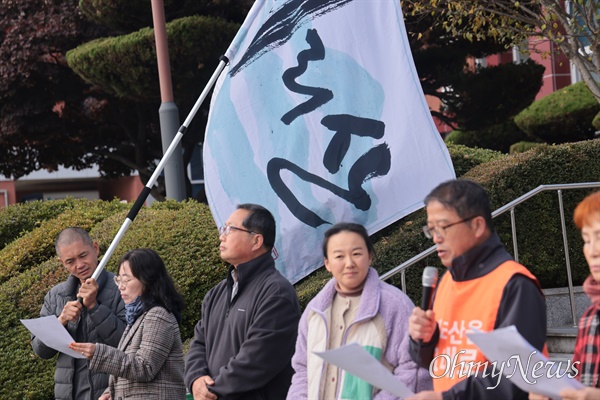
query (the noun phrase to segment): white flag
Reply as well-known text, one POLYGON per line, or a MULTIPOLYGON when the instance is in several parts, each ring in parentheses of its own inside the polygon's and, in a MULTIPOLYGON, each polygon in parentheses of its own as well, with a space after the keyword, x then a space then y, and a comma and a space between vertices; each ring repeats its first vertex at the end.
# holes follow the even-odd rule
POLYGON ((449 153, 432 120, 413 62, 398 0, 271 0, 256 2, 226 54, 230 62, 218 80, 212 100, 204 147, 204 165, 206 192, 211 210, 218 225, 222 225, 239 203, 257 203, 271 210, 277 222, 276 267, 292 282, 298 281, 323 264, 321 243, 324 231, 337 221, 362 223, 371 234, 422 207, 424 197, 437 184, 455 177, 449 153))

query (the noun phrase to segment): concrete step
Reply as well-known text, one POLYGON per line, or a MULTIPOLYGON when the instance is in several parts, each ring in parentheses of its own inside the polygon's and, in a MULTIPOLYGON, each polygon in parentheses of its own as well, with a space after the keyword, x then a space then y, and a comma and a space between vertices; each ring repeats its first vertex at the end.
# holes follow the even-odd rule
POLYGON ((573 354, 571 353, 549 353, 549 359, 552 361, 566 365, 568 362, 572 360, 573 354))
POLYGON ((577 333, 577 327, 572 325, 562 325, 564 326, 548 327, 547 330, 547 338, 546 343, 550 354, 565 354, 572 356, 574 350, 577 333))

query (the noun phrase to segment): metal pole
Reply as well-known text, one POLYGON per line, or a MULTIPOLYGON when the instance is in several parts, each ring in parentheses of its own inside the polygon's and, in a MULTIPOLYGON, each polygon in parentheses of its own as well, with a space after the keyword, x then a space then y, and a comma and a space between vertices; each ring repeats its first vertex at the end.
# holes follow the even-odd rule
MULTIPOLYGON (((159 109, 159 113, 160 127, 163 151, 164 153, 174 139, 179 123, 179 114, 178 109, 174 101, 171 78, 166 29, 166 24, 163 0, 152 0, 152 9, 157 58, 159 81, 161 97, 161 105, 159 109)), ((171 157, 165 168, 165 185, 167 198, 173 199, 177 201, 182 201, 187 197, 183 161, 182 148, 180 143, 175 150, 175 156, 171 157)))
POLYGON ((511 226, 513 238, 513 242, 514 258, 516 262, 519 262, 518 249, 517 243, 516 228, 515 209, 514 207, 510 209, 511 222, 511 226))
POLYGON ((565 220, 563 200, 562 195, 562 189, 557 191, 559 201, 559 205, 561 221, 561 226, 563 239, 565 258, 567 271, 568 285, 569 297, 571 308, 573 326, 577 327, 577 321, 573 286, 570 261, 569 253, 568 242, 566 231, 566 224, 565 220))
POLYGON ((96 280, 105 267, 112 254, 128 228, 135 218, 140 210, 169 158, 178 146, 189 125, 218 78, 221 72, 229 61, 226 57, 222 56, 219 64, 196 102, 168 148, 146 185, 142 190, 128 214, 125 220, 93 274, 92 277, 96 280))

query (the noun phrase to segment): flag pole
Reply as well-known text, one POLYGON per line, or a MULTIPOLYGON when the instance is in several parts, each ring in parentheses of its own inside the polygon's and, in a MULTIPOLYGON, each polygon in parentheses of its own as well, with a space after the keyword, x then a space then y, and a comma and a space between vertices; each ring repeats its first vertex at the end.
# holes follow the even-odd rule
POLYGON ((94 272, 92 278, 96 280, 105 267, 114 251, 130 225, 136 217, 151 191, 169 158, 177 147, 188 127, 221 73, 230 60, 225 56, 221 56, 219 64, 185 120, 178 131, 146 185, 142 190, 128 214, 126 218, 94 272))

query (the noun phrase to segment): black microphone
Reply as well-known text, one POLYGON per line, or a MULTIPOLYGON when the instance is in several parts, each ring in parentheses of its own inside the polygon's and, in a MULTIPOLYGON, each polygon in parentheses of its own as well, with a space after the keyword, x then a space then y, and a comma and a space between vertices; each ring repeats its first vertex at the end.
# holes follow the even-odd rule
MULTIPOLYGON (((421 309, 428 310, 432 308, 431 302, 433 293, 437 284, 438 278, 438 271, 436 267, 426 266, 423 271, 422 280, 423 289, 421 305, 421 309)), ((417 341, 418 345, 418 351, 417 355, 418 359, 417 364, 421 366, 421 348, 424 342, 420 339, 417 341)), ((417 367, 415 374, 415 393, 417 392, 419 385, 419 376, 418 372, 419 370, 417 367)))
POLYGON ((429 310, 432 306, 431 302, 433 293, 437 284, 438 278, 438 270, 434 267, 428 266, 424 268, 422 279, 423 291, 422 298, 421 309, 425 310, 429 310))

